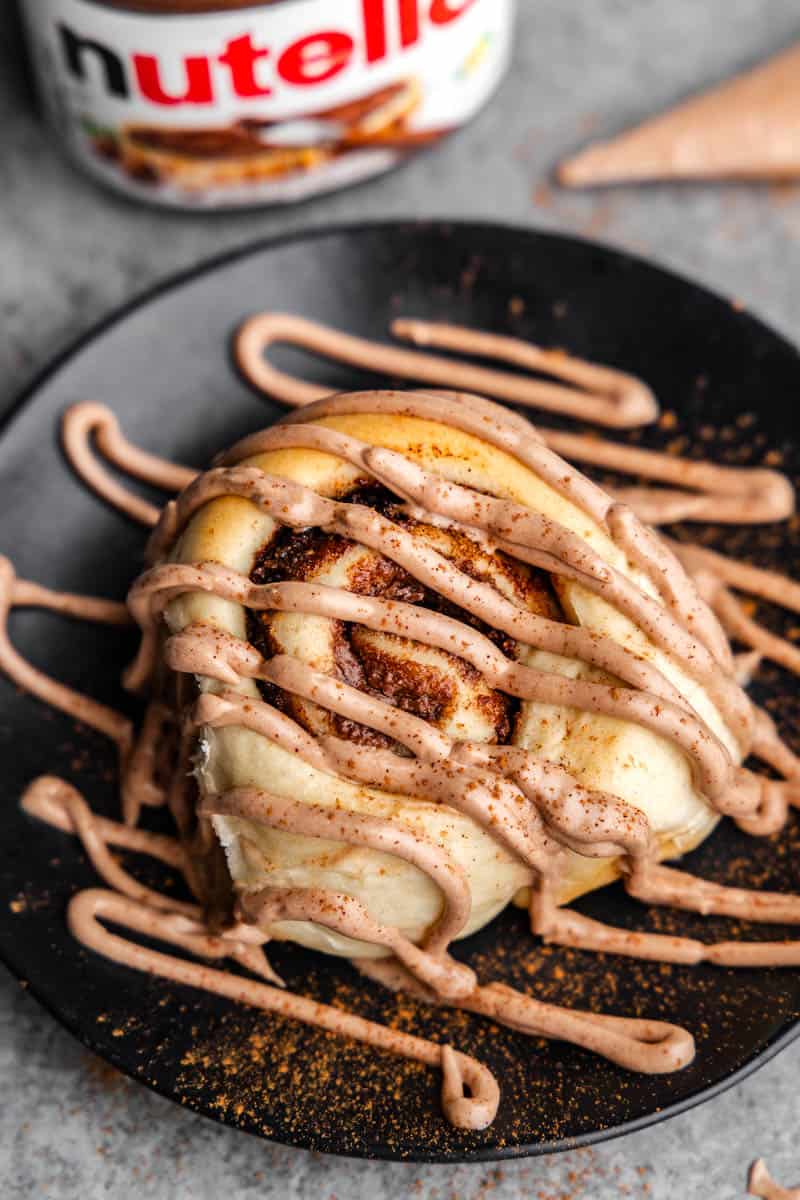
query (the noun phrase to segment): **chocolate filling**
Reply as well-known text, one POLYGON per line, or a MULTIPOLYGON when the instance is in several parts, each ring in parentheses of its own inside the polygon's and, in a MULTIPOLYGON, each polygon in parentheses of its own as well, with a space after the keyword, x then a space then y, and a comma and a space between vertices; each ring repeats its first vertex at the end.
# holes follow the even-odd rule
MULTIPOLYGON (((397 655, 377 647, 369 631, 347 622, 332 620, 334 657, 338 679, 440 727, 458 700, 457 683, 460 678, 467 686, 481 682, 481 674, 462 659, 446 654, 448 670, 415 661, 403 651, 414 643, 394 635, 384 635, 382 640, 397 648, 397 655)), ((507 657, 517 658, 517 642, 507 634, 491 627, 438 592, 426 587, 394 562, 378 554, 354 564, 348 575, 348 589, 354 593, 405 602, 456 618, 485 634, 507 657)), ((312 580, 358 544, 315 527, 299 530, 281 527, 257 555, 250 579, 257 584, 312 580)), ((547 572, 525 568, 498 550, 492 553, 508 583, 532 610, 557 620, 565 620, 547 572)), ((341 499, 368 507, 405 528, 438 533, 411 517, 388 489, 367 482, 356 485, 341 499)), ((519 707, 518 700, 502 691, 494 690, 475 699, 485 718, 494 728, 493 743, 508 743, 519 707)), ((485 551, 459 530, 447 530, 449 559, 462 571, 479 581, 490 582, 485 551)), ((331 712, 326 718, 332 733, 358 744, 406 752, 383 733, 331 712)), ((248 638, 266 658, 283 651, 272 633, 272 613, 247 611, 248 638)), ((310 729, 304 704, 270 683, 258 682, 263 699, 310 729)))

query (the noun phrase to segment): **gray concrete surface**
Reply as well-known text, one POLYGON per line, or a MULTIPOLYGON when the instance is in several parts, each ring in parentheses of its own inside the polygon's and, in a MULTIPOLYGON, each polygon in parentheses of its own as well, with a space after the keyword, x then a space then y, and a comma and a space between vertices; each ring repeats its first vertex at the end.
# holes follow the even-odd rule
MULTIPOLYGON (((800 188, 751 186, 628 188, 597 196, 560 193, 547 182, 553 161, 592 134, 609 132, 780 47, 800 33, 800 13, 794 0, 591 0, 523 0, 514 72, 494 104, 467 133, 402 172, 358 190, 295 210, 192 218, 160 215, 104 194, 61 161, 39 123, 26 88, 8 2, 0 15, 0 408, 50 356, 115 305, 170 272, 253 237, 336 221, 412 215, 489 217, 590 235, 652 256, 746 303, 790 336, 795 335, 800 293, 800 188)), ((352 1163, 271 1146, 194 1117, 115 1075, 83 1051, 5 975, 0 982, 0 1195, 9 1200, 121 1197, 215 1200, 217 1196, 354 1200, 407 1196, 430 1200, 557 1200, 627 1196, 667 1200, 726 1200, 743 1195, 746 1162, 762 1153, 783 1182, 800 1183, 799 1046, 789 1050, 750 1080, 697 1111, 604 1147, 537 1162, 457 1169, 352 1163)))

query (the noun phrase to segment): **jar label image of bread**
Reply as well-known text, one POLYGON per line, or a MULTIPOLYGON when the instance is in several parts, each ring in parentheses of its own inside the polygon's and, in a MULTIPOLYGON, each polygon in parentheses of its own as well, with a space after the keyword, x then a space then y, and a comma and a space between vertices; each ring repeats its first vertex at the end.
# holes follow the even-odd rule
POLYGON ((256 5, 235 0, 38 0, 22 6, 44 110, 69 155, 98 179, 134 197, 178 208, 207 208, 291 202, 358 182, 400 163, 419 148, 432 145, 475 115, 495 89, 509 60, 514 0, 274 0, 256 5))

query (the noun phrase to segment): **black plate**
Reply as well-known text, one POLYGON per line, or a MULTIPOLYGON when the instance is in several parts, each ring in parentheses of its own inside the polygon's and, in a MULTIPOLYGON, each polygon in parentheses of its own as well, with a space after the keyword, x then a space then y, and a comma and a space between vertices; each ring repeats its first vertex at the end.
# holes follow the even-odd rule
MULTIPOLYGON (((291 987, 460 1046, 489 1063, 503 1086, 501 1108, 491 1129, 468 1135, 450 1128, 440 1115, 438 1074, 201 993, 154 981, 81 950, 64 927, 67 897, 96 878, 75 840, 22 815, 15 803, 25 783, 45 769, 76 780, 99 811, 116 814, 112 755, 104 740, 0 682, 0 747, 4 769, 4 833, 0 854, 0 954, 65 1026, 103 1058, 160 1092, 218 1120, 283 1142, 340 1154, 458 1162, 539 1153, 596 1141, 643 1126, 712 1096, 771 1057, 800 1031, 800 970, 732 972, 712 967, 678 968, 540 947, 527 933, 522 913, 509 911, 457 949, 486 979, 498 978, 567 1004, 665 1018, 688 1025, 698 1040, 697 1060, 679 1075, 652 1078, 632 1075, 575 1048, 523 1038, 473 1017, 426 1010, 359 983, 348 965, 288 947, 274 950, 274 962, 291 987)), ((785 467, 796 477, 800 455, 792 430, 800 372, 797 352, 746 313, 693 285, 627 255, 576 240, 487 225, 393 224, 328 232, 257 246, 215 262, 152 293, 99 329, 42 377, 10 419, 0 446, 2 544, 21 574, 58 587, 122 598, 141 561, 144 533, 99 502, 74 480, 57 447, 57 420, 67 404, 89 397, 109 402, 135 442, 188 463, 204 464, 217 449, 273 419, 278 410, 251 392, 236 375, 225 350, 242 317, 259 308, 283 308, 380 338, 394 313, 441 318, 523 335, 643 374, 678 423, 642 434, 644 444, 663 445, 687 436, 692 449, 743 462, 761 462, 767 449, 781 452, 785 467)), ((61 678, 111 703, 121 704, 118 674, 133 648, 131 637, 33 612, 13 617, 13 638, 22 651, 61 678)), ((800 835, 796 821, 781 844, 746 838, 727 823, 689 861, 689 868, 725 882, 759 881, 797 891, 800 835)), ((713 938, 730 935, 732 922, 641 908, 612 887, 584 901, 582 910, 613 922, 713 938)), ((732 545, 766 563, 796 566, 800 536, 784 525, 749 532, 716 530, 717 545, 732 545)), ((798 731, 798 703, 789 677, 769 668, 760 674, 760 695, 778 708, 784 730, 798 731)), ((313 376, 347 386, 364 381, 316 362, 304 364, 313 376)))

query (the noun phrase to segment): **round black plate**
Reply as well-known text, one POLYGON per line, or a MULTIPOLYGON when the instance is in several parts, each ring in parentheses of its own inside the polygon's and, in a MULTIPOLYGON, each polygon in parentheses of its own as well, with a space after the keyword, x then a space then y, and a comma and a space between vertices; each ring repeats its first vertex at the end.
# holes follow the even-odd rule
MULTIPOLYGON (((337 1154, 460 1162, 539 1153, 606 1138, 650 1123, 713 1095, 767 1059, 799 1032, 800 970, 732 972, 711 967, 667 967, 541 947, 528 935, 523 914, 510 910, 457 950, 485 979, 497 978, 569 1005, 671 1019, 690 1027, 699 1044, 695 1062, 679 1075, 634 1076, 575 1048, 528 1039, 463 1014, 432 1011, 362 984, 345 963, 287 947, 274 950, 274 961, 291 988, 457 1045, 488 1062, 501 1081, 502 1101, 495 1125, 480 1134, 454 1131, 440 1116, 438 1074, 198 992, 154 981, 81 950, 64 927, 68 896, 96 878, 76 840, 23 815, 16 804, 23 786, 40 771, 54 771, 76 781, 99 811, 116 814, 112 753, 104 740, 0 682, 0 751, 4 768, 4 836, 0 845, 0 954, 55 1016, 93 1051, 160 1092, 218 1120, 276 1140, 337 1154)), ((748 463, 778 452, 793 476, 800 466, 800 447, 792 440, 800 361, 792 348, 750 316, 696 286, 624 254, 576 240, 487 225, 393 224, 331 231, 257 246, 210 264, 151 294, 98 330, 42 377, 10 419, 0 445, 1 546, 24 576, 67 589, 121 598, 141 563, 144 533, 83 490, 65 465, 57 443, 58 420, 67 404, 90 397, 110 403, 132 440, 167 456, 201 466, 221 447, 274 419, 278 410, 245 387, 228 360, 230 335, 244 316, 262 307, 296 312, 379 338, 394 314, 411 314, 515 333, 641 373, 673 416, 634 439, 748 463)), ((111 703, 122 704, 118 675, 134 647, 130 636, 37 613, 17 613, 11 625, 21 651, 63 679, 111 703)), ((800 837, 796 822, 781 843, 746 838, 727 823, 689 860, 689 868, 717 879, 797 890, 800 837)), ((584 911, 619 924, 682 931, 709 939, 732 935, 732 923, 642 908, 613 887, 582 902, 584 911)), ((797 564, 800 534, 785 525, 747 532, 706 530, 718 543, 791 570, 797 564)), ((800 727, 791 679, 766 668, 757 686, 790 734, 800 727)), ((365 382, 342 370, 307 361, 309 373, 343 387, 365 382)), ((764 928, 735 931, 758 937, 789 934, 764 928)), ((158 881, 157 869, 140 862, 137 867, 158 881)))

